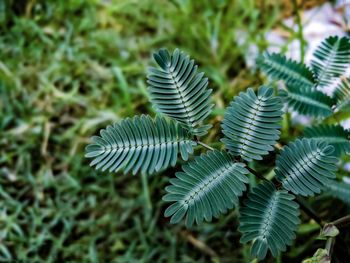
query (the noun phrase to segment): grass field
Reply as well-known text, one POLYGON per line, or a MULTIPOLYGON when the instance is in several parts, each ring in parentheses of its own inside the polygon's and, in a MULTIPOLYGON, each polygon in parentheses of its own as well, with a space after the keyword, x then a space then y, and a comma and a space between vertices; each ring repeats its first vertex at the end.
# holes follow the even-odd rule
MULTIPOLYGON (((214 91, 215 110, 210 119, 216 129, 208 136, 207 143, 216 143, 219 132, 219 122, 225 107, 235 94, 249 86, 256 86, 262 82, 261 76, 247 68, 244 60, 249 44, 255 43, 262 52, 267 46, 264 34, 282 21, 285 12, 291 12, 279 1, 234 0, 208 1, 164 0, 148 1, 98 0, 16 1, 0 1, 0 237, 0 262, 249 262, 249 248, 240 244, 235 210, 215 222, 188 230, 181 225, 172 226, 163 216, 164 204, 161 200, 163 188, 176 169, 171 169, 152 177, 101 173, 93 170, 84 158, 84 149, 90 137, 101 128, 122 118, 144 113, 155 114, 149 102, 145 77, 147 67, 153 64, 151 53, 161 47, 181 48, 195 58, 210 80, 210 86, 214 91)), ((297 262, 316 251, 318 242, 309 243, 306 237, 318 234, 317 224, 310 222, 300 226, 298 243, 284 255, 283 262, 297 262)))

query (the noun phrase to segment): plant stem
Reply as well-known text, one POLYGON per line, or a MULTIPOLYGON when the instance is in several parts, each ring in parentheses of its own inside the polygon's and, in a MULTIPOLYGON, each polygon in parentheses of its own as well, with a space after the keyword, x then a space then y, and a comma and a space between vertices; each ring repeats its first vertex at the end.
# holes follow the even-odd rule
POLYGON ((303 35, 303 27, 299 11, 297 0, 292 0, 294 12, 295 12, 297 27, 298 25, 298 30, 297 34, 300 42, 300 53, 301 63, 304 63, 305 51, 305 41, 303 35))
MULTIPOLYGON (((328 224, 331 225, 332 225, 338 228, 343 227, 349 224, 350 222, 350 215, 349 215, 342 217, 328 224)), ((332 255, 334 245, 336 238, 337 237, 329 237, 327 240, 325 249, 327 250, 327 254, 329 258, 330 260, 332 255)))
POLYGON ((215 149, 212 147, 198 140, 197 139, 197 143, 210 150, 214 151, 215 149))
POLYGON ((311 218, 316 222, 322 227, 324 225, 322 219, 308 206, 304 200, 297 196, 296 201, 299 205, 301 209, 302 210, 311 218))
POLYGON ((335 237, 331 237, 327 239, 326 246, 325 248, 327 252, 327 254, 329 258, 330 259, 331 259, 333 248, 335 240, 335 237))
POLYGON ((194 237, 190 232, 186 231, 183 231, 179 233, 190 243, 196 248, 200 250, 202 252, 211 257, 216 258, 218 257, 215 251, 206 244, 203 242, 194 237))
POLYGON ((339 228, 339 227, 343 227, 349 224, 350 224, 350 215, 348 215, 343 217, 342 217, 330 223, 339 228))
POLYGON ((261 175, 251 168, 247 166, 246 165, 247 170, 252 174, 259 179, 263 180, 264 181, 270 181, 268 180, 263 176, 261 175))
POLYGON ((147 175, 143 173, 141 174, 142 182, 142 186, 145 203, 144 209, 145 219, 147 221, 149 221, 152 215, 152 204, 149 192, 149 188, 148 184, 147 175))

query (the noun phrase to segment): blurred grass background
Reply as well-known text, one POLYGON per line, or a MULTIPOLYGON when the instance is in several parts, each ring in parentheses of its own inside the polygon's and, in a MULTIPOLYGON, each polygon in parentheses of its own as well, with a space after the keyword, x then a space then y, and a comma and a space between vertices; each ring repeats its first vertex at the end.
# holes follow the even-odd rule
MULTIPOLYGON (((125 117, 143 113, 155 114, 147 98, 145 75, 147 67, 152 64, 151 53, 160 47, 179 48, 191 54, 210 79, 210 87, 214 89, 213 99, 216 105, 211 121, 216 128, 208 137, 209 142, 217 142, 219 123, 224 108, 236 93, 252 85, 257 86, 262 81, 258 75, 247 68, 244 58, 248 51, 249 44, 256 44, 261 51, 267 47, 265 33, 273 27, 278 26, 286 15, 293 14, 289 1, 221 0, 216 1, 164 0, 148 1, 124 0, 0 0, 0 253, 0 262, 249 262, 249 247, 239 245, 235 210, 213 223, 187 230, 180 225, 172 226, 163 217, 164 205, 161 199, 164 186, 177 168, 152 177, 113 175, 94 172, 83 157, 88 138, 106 125, 125 117)), ((309 241, 305 240, 285 254, 283 262, 296 262, 315 251, 309 241)), ((302 225, 301 235, 317 232, 317 226, 311 223, 302 225)))

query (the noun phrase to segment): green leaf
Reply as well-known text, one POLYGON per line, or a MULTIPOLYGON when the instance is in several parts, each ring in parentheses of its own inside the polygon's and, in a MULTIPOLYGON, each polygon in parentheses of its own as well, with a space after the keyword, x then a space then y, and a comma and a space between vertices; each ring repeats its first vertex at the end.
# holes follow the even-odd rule
POLYGON ((350 61, 350 39, 346 37, 339 38, 338 36, 331 36, 323 41, 318 47, 313 54, 313 58, 311 62, 312 68, 316 74, 317 80, 317 85, 320 87, 325 87, 330 86, 341 76, 345 73, 350 61))
POLYGON ((350 152, 350 130, 345 130, 342 126, 338 125, 333 125, 321 124, 315 126, 307 127, 304 131, 305 137, 310 138, 314 138, 318 140, 322 140, 333 146, 335 149, 334 155, 339 156, 344 153, 350 152))
POLYGON ((171 185, 166 187, 167 194, 162 199, 166 201, 175 202, 166 209, 165 214, 166 218, 171 216, 171 223, 178 223, 181 219, 186 218, 186 224, 189 228, 195 222, 200 225, 204 220, 211 221, 213 217, 218 217, 220 213, 226 213, 228 209, 231 209, 238 204, 238 198, 246 188, 245 183, 248 183, 248 179, 245 175, 249 173, 243 163, 234 162, 226 152, 214 151, 210 151, 198 157, 193 161, 183 165, 183 172, 176 173, 176 178, 170 180, 171 185))
POLYGON ((186 126, 194 135, 200 136, 206 134, 211 125, 201 126, 202 122, 211 112, 213 106, 210 102, 211 89, 207 89, 208 83, 208 79, 204 77, 204 73, 197 73, 197 66, 194 61, 187 55, 177 49, 170 55, 166 49, 161 49, 153 55, 161 69, 149 68, 147 79, 148 77, 149 90, 151 101, 159 112, 165 114, 186 126))
POLYGON ((239 230, 242 234, 240 241, 242 243, 246 243, 252 241, 251 255, 261 260, 266 257, 267 251, 270 250, 273 256, 276 257, 280 251, 285 251, 287 245, 291 245, 293 241, 296 237, 295 233, 297 229, 297 225, 300 223, 298 207, 299 207, 297 203, 292 200, 296 198, 285 190, 276 190, 275 186, 270 182, 265 182, 253 188, 251 193, 248 194, 248 199, 245 201, 245 205, 239 210, 241 215, 239 219, 240 223, 239 230))
POLYGON ((277 179, 281 182, 284 188, 296 194, 307 196, 314 195, 314 193, 320 193, 324 186, 330 183, 331 179, 335 179, 335 172, 337 169, 337 165, 338 159, 333 156, 334 148, 333 146, 327 144, 326 142, 314 139, 304 139, 295 141, 290 143, 282 149, 281 153, 276 157, 276 168, 275 170, 277 179))
POLYGON ((333 113, 331 108, 334 103, 333 100, 326 95, 319 91, 318 91, 311 87, 291 86, 287 86, 287 90, 280 91, 280 96, 284 98, 286 103, 287 103, 288 107, 302 115, 305 115, 313 117, 318 117, 318 118, 330 116, 333 113))
POLYGON ((286 58, 286 57, 280 54, 273 53, 271 54, 266 53, 259 56, 257 60, 257 64, 263 72, 275 80, 284 80, 286 84, 291 85, 297 85, 303 87, 310 86, 314 86, 314 79, 312 71, 303 64, 286 58))
POLYGON ((350 106, 350 78, 342 78, 336 88, 333 94, 333 97, 336 101, 336 110, 338 111, 343 109, 346 107, 350 106))
POLYGON ((132 119, 128 118, 120 122, 101 130, 100 135, 92 137, 93 143, 86 147, 86 153, 85 157, 93 159, 90 165, 102 170, 103 171, 109 169, 110 172, 116 172, 122 168, 125 174, 130 171, 135 174, 139 171, 150 174, 166 168, 169 166, 175 166, 179 151, 184 160, 188 160, 188 154, 193 152, 193 148, 196 144, 186 130, 173 121, 168 122, 162 117, 158 117, 154 120, 148 116, 142 115, 133 117, 132 119))
POLYGON ((342 182, 334 181, 333 179, 333 181, 326 185, 326 190, 325 192, 338 199, 341 200, 350 207, 350 184, 349 184, 342 182))
POLYGON ((245 93, 241 92, 239 96, 236 96, 227 109, 222 125, 223 132, 226 137, 220 141, 225 143, 227 149, 235 156, 239 156, 245 160, 250 161, 254 159, 257 160, 261 160, 262 156, 273 150, 273 146, 279 138, 280 132, 280 127, 279 123, 282 119, 282 110, 283 105, 279 97, 273 96, 273 89, 262 85, 259 89, 257 95, 250 87, 245 93))

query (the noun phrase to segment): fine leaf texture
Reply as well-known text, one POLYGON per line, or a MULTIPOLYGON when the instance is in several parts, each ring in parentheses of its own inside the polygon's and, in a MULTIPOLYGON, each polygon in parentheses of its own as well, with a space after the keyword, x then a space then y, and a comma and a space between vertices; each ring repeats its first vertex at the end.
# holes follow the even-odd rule
POLYGON ((171 223, 178 223, 181 219, 186 218, 186 224, 189 228, 195 221, 199 225, 204 220, 211 221, 213 217, 218 217, 220 213, 226 213, 228 209, 231 209, 238 204, 238 198, 246 188, 245 183, 248 183, 248 179, 245 175, 249 173, 243 163, 234 162, 226 152, 214 151, 211 151, 198 157, 193 161, 183 165, 183 172, 176 173, 176 178, 170 180, 171 185, 166 187, 167 194, 163 198, 164 201, 175 202, 166 209, 165 214, 166 218, 171 216, 171 223))
POLYGON ((341 200, 350 207, 350 184, 349 184, 342 182, 332 181, 331 183, 326 186, 326 190, 325 192, 336 198, 340 199, 341 200))
POLYGON ((208 83, 208 79, 204 77, 204 73, 197 73, 197 66, 194 61, 187 55, 177 49, 170 55, 166 49, 161 49, 153 55, 160 68, 150 68, 147 76, 151 101, 155 106, 158 111, 169 116, 184 125, 194 134, 200 136, 205 134, 210 125, 201 126, 202 122, 211 112, 213 106, 210 102, 211 89, 207 89, 208 83))
POLYGON ((287 90, 280 90, 280 96, 284 98, 288 105, 288 107, 302 115, 305 115, 318 118, 327 117, 331 115, 332 111, 333 99, 329 97, 321 92, 316 90, 312 87, 291 86, 287 86, 287 90))
POLYGON ((339 156, 345 153, 350 152, 350 130, 345 130, 342 126, 338 125, 321 124, 315 126, 307 127, 304 131, 305 137, 309 138, 313 138, 324 141, 333 146, 335 149, 334 155, 339 156))
POLYGON ((295 232, 300 221, 299 216, 298 204, 292 199, 296 198, 285 190, 276 190, 275 186, 270 182, 265 182, 253 188, 252 192, 248 194, 248 198, 245 202, 245 204, 240 210, 240 223, 239 230, 242 234, 240 241, 242 243, 253 241, 251 249, 251 255, 258 258, 260 260, 266 257, 267 251, 270 250, 273 256, 276 257, 280 251, 285 251, 287 245, 291 245, 293 240, 296 238, 295 232))
POLYGON ((333 97, 336 101, 336 107, 338 111, 346 107, 350 106, 350 78, 342 78, 340 82, 336 88, 333 94, 333 97))
POLYGON ((328 184, 330 180, 335 178, 335 172, 337 169, 337 165, 338 159, 333 156, 334 148, 333 146, 327 144, 326 142, 314 139, 304 139, 295 141, 290 143, 282 149, 281 153, 276 157, 276 168, 275 170, 277 179, 281 182, 284 188, 296 194, 304 196, 311 196, 315 193, 320 193, 324 186, 328 184))
POLYGON ((282 118, 282 110, 283 105, 279 97, 274 96, 273 89, 265 86, 261 86, 256 95, 252 88, 251 88, 235 97, 226 111, 222 125, 223 132, 226 137, 222 140, 231 154, 235 156, 239 156, 247 161, 256 160, 261 160, 262 156, 273 150, 273 146, 279 138, 280 133, 279 129, 280 127, 279 123, 282 118))
POLYGON ((312 71, 303 64, 286 58, 286 57, 280 54, 273 53, 271 54, 266 53, 259 56, 257 60, 257 63, 261 70, 273 79, 276 80, 284 80, 286 84, 304 86, 314 86, 314 79, 312 71))
POLYGON ((313 58, 311 62, 312 68, 316 74, 317 79, 316 82, 319 87, 324 87, 331 86, 335 79, 343 75, 350 63, 350 39, 346 37, 339 38, 338 36, 331 36, 323 41, 317 48, 313 54, 313 58))
POLYGON ((162 117, 158 117, 154 120, 148 116, 143 115, 133 117, 132 119, 128 118, 120 122, 101 130, 100 136, 93 136, 91 144, 86 147, 86 158, 93 158, 90 165, 102 170, 108 170, 111 172, 116 172, 122 168, 125 174, 132 170, 132 174, 136 174, 140 169, 142 173, 151 174, 176 164, 177 158, 179 151, 184 160, 188 160, 188 154, 193 152, 193 148, 196 144, 186 130, 173 121, 168 122, 162 117))

